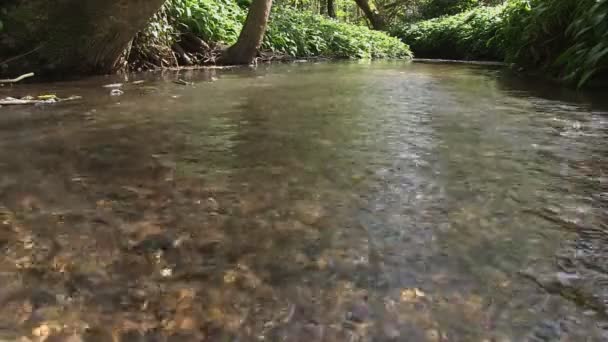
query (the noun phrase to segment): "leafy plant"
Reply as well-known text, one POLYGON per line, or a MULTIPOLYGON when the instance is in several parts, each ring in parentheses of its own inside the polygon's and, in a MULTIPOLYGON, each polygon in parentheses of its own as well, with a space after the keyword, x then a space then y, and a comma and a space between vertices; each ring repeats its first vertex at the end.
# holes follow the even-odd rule
POLYGON ((435 18, 448 15, 453 15, 470 10, 481 5, 481 0, 425 0, 420 3, 418 10, 421 17, 426 19, 431 18, 435 18))
POLYGON ((608 0, 509 0, 503 5, 492 7, 481 7, 459 14, 398 26, 393 29, 393 33, 409 44, 416 55, 420 57, 463 59, 491 59, 502 60, 536 70, 541 70, 546 74, 567 83, 582 87, 591 80, 608 75, 608 0))
POLYGON ((599 74, 608 70, 608 0, 583 0, 578 5, 576 9, 575 19, 571 22, 566 31, 566 35, 570 40, 572 45, 562 53, 555 63, 558 66, 563 68, 563 78, 568 81, 572 81, 577 82, 578 86, 582 86, 595 75, 599 74))
MULTIPOLYGON (((409 47, 398 39, 381 32, 371 30, 366 27, 345 23, 306 11, 302 11, 289 6, 274 6, 263 45, 263 50, 299 57, 323 56, 341 58, 400 58, 412 56, 409 47)), ((191 32, 209 43, 232 44, 237 40, 247 13, 238 3, 230 0, 170 0, 165 5, 167 21, 174 31, 191 32)), ((165 27, 162 18, 156 17, 146 31, 148 35, 155 35, 159 32, 165 32, 160 28, 165 27)))
POLYGON ((179 30, 191 32, 208 42, 213 42, 225 44, 232 44, 237 40, 246 16, 246 10, 242 9, 236 2, 229 0, 170 0, 169 5, 169 12, 173 23, 179 30))
POLYGON ((410 57, 411 53, 408 46, 397 39, 389 36, 382 32, 371 30, 367 27, 344 23, 320 15, 299 11, 290 7, 278 7, 272 13, 269 27, 264 41, 263 48, 270 51, 279 52, 298 57, 323 56, 339 58, 399 58, 410 57))
POLYGON ((608 0, 565 0, 553 1, 531 0, 511 0, 502 15, 506 20, 502 32, 507 54, 507 60, 522 65, 534 68, 538 68, 563 81, 582 87, 595 76, 604 73, 608 68, 608 0))
POLYGON ((501 28, 502 22, 501 13, 503 6, 496 7, 479 7, 472 10, 451 16, 447 16, 405 25, 394 27, 391 32, 410 45, 417 57, 439 58, 496 60, 505 58, 501 40, 497 34, 501 28))

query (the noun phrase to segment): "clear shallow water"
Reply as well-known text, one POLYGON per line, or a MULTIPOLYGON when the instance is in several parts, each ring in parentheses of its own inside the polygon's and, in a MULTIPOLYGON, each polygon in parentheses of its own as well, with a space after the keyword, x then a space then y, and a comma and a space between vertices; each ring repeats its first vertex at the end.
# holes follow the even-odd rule
POLYGON ((133 75, 129 81, 147 79, 144 84, 125 84, 125 95, 112 98, 102 85, 118 81, 114 78, 96 78, 76 82, 0 88, 0 97, 54 92, 61 96, 82 95, 84 100, 43 107, 0 108, 0 340, 17 340, 25 336, 34 340, 138 341, 598 341, 607 340, 608 256, 606 139, 608 122, 604 97, 579 95, 527 81, 513 80, 495 70, 468 66, 391 63, 282 64, 250 70, 214 70, 158 75, 133 75), (180 86, 169 81, 178 77, 193 81, 194 86, 180 86))

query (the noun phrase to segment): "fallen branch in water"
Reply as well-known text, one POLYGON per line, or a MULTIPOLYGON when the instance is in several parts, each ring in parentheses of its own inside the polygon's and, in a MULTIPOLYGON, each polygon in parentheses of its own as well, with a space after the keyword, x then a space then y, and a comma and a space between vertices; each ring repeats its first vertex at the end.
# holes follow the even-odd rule
POLYGON ((28 105, 35 104, 33 105, 40 104, 51 104, 61 102, 76 100, 83 98, 80 96, 71 96, 67 98, 50 97, 51 96, 42 96, 38 99, 28 98, 19 99, 8 97, 0 100, 0 105, 28 105), (45 97, 49 97, 50 98, 45 98, 45 97))
POLYGON ((25 74, 13 79, 0 79, 0 84, 9 83, 16 83, 22 80, 27 78, 32 77, 36 74, 33 73, 29 73, 25 74))

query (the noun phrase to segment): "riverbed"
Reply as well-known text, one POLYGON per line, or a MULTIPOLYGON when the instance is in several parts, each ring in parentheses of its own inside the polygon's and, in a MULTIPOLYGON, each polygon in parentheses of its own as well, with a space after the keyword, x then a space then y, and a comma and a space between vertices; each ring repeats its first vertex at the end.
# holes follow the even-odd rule
POLYGON ((51 105, 0 107, 0 341, 14 341, 603 341, 608 340, 608 143, 608 99, 600 93, 580 93, 536 81, 518 79, 490 66, 380 62, 300 63, 241 68, 137 74, 0 88, 0 97, 51 94, 64 98, 77 94, 83 99, 51 105))

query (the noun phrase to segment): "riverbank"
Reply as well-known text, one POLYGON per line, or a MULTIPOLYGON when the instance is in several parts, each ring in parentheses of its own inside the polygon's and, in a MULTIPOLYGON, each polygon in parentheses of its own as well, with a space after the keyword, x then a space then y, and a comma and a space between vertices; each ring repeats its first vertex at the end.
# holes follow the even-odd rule
MULTIPOLYGON (((220 61, 222 52, 236 41, 247 11, 234 2, 222 0, 194 1, 187 8, 180 7, 179 2, 168 2, 147 28, 138 34, 129 57, 129 65, 131 69, 199 65, 214 65, 220 61)), ((327 17, 286 7, 277 6, 273 9, 258 61, 288 61, 311 58, 347 59, 370 58, 411 58, 412 55, 408 45, 385 33, 372 30, 366 27, 339 22, 327 17)))
POLYGON ((494 7, 481 7, 462 13, 404 25, 397 25, 392 29, 392 33, 409 43, 416 57, 450 59, 502 61, 517 65, 516 69, 528 73, 537 73, 548 79, 557 80, 562 83, 578 87, 606 85, 608 78, 608 29, 608 21, 602 19, 608 15, 608 1, 583 0, 539 1, 508 0, 505 4, 494 7))
MULTIPOLYGON (((71 11, 78 11, 83 18, 96 17, 101 23, 90 27, 78 20, 61 25, 55 25, 52 14, 37 2, 27 6, 0 6, 0 78, 12 78, 29 72, 59 78, 114 72, 118 69, 135 71, 184 66, 230 64, 221 57, 227 48, 236 42, 245 21, 249 4, 225 0, 170 0, 165 2, 146 27, 145 22, 136 29, 129 22, 129 14, 122 13, 114 25, 89 7, 81 5, 71 11), (115 42, 111 35, 121 33, 121 42, 115 42), (45 21, 32 19, 37 15, 45 16, 45 21), (129 30, 123 29, 121 25, 130 25, 129 30), (57 27, 50 31, 45 29, 50 26, 57 27), (126 40, 127 32, 134 32, 126 40), (31 22, 41 22, 40 27, 31 22), (95 31, 107 26, 107 30, 95 31)), ((351 59, 410 58, 412 54, 407 44, 383 32, 375 31, 363 26, 347 23, 308 11, 302 11, 286 5, 276 5, 272 10, 257 62, 310 58, 351 59)), ((119 4, 99 4, 109 18, 115 17, 119 4)))

